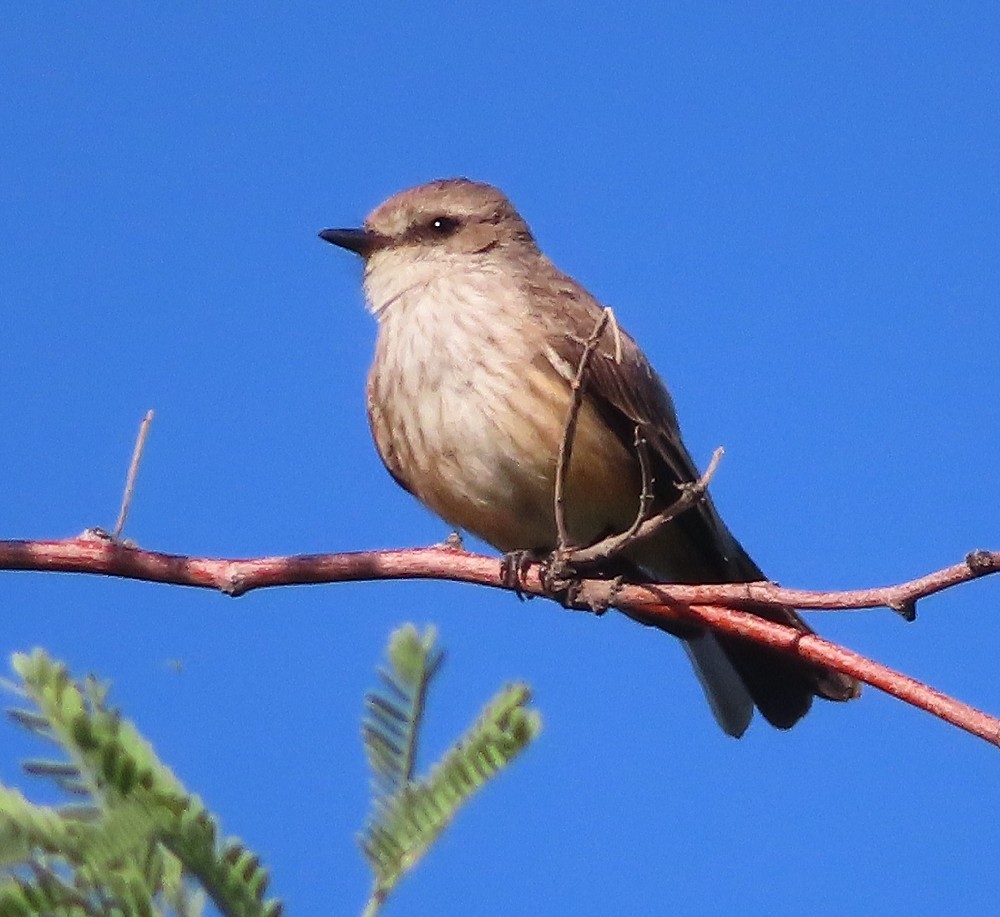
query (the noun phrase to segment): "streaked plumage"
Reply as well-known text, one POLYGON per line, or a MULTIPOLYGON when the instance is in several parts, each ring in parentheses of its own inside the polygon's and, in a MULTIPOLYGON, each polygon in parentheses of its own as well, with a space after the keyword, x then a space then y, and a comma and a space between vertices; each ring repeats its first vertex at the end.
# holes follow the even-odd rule
MULTIPOLYGON (((557 545, 553 508, 555 468, 570 398, 570 382, 602 308, 584 288, 562 273, 539 251, 526 224, 500 190, 484 184, 455 179, 425 184, 392 197, 369 215, 364 230, 327 230, 322 237, 365 256, 365 294, 380 327, 368 384, 369 417, 379 455, 397 481, 450 524, 475 534, 501 550, 549 551, 557 545)), ((618 340, 606 334, 591 361, 565 493, 569 534, 581 545, 627 528, 636 515, 641 484, 633 437, 637 424, 650 444, 657 509, 676 500, 679 484, 696 480, 699 474, 682 441, 671 397, 635 342, 623 331, 618 340)), ((755 704, 772 724, 787 729, 807 712, 814 695, 842 701, 858 695, 858 685, 853 679, 726 636, 685 633, 685 642, 719 724, 733 736, 746 730, 755 704)), ((707 499, 632 550, 612 573, 686 583, 744 582, 765 579, 707 499)), ((759 609, 758 613, 808 632, 809 628, 791 609, 759 609)))

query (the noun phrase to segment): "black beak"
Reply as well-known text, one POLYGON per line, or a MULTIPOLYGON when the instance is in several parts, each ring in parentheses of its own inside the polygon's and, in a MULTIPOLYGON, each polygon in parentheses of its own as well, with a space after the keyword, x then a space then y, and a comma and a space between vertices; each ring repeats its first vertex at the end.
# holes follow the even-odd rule
POLYGON ((363 228, 341 228, 339 229, 327 229, 319 233, 320 238, 330 243, 365 257, 381 245, 382 235, 363 228))

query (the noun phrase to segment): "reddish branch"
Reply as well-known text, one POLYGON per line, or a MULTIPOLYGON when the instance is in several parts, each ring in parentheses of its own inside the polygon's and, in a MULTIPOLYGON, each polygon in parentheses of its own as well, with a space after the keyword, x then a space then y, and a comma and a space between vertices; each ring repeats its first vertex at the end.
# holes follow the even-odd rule
MULTIPOLYGON (((887 607, 913 619, 916 601, 959 584, 1000 571, 1000 552, 974 551, 963 562, 909 582, 882 588, 841 592, 814 592, 786 589, 771 583, 712 585, 618 585, 602 580, 584 580, 574 596, 573 607, 588 609, 614 607, 664 622, 696 620, 711 628, 772 646, 785 652, 842 671, 996 745, 1000 745, 1000 720, 955 700, 915 680, 814 635, 808 635, 741 610, 749 605, 774 604, 799 608, 836 610, 887 607)), ((497 559, 442 547, 402 550, 248 559, 209 559, 150 552, 92 532, 78 538, 59 541, 0 541, 0 569, 87 573, 213 589, 235 596, 264 587, 385 579, 431 579, 456 581, 508 589, 497 559)), ((520 589, 527 595, 546 596, 538 565, 528 568, 520 589)))

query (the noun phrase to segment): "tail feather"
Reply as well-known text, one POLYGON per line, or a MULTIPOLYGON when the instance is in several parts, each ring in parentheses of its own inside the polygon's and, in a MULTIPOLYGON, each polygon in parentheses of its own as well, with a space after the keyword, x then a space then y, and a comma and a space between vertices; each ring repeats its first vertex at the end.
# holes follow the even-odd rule
MULTIPOLYGON (((860 695, 860 682, 826 667, 810 663, 773 649, 726 634, 677 633, 685 639, 685 646, 716 719, 727 734, 738 737, 747 727, 755 705, 770 724, 781 729, 789 729, 809 711, 815 696, 835 701, 847 701, 860 695)), ((704 504, 704 514, 684 513, 672 525, 687 523, 695 529, 686 533, 682 524, 672 531, 669 525, 660 538, 645 546, 638 565, 663 581, 695 583, 740 583, 766 580, 764 574, 725 527, 710 504, 704 504), (710 521, 714 530, 711 537, 698 530, 710 521)), ((814 632, 792 608, 759 606, 748 610, 761 617, 794 628, 805 634, 814 632)))
POLYGON ((697 636, 682 641, 717 723, 727 734, 736 738, 741 737, 750 724, 754 709, 754 702, 743 680, 715 635, 705 632, 697 636))

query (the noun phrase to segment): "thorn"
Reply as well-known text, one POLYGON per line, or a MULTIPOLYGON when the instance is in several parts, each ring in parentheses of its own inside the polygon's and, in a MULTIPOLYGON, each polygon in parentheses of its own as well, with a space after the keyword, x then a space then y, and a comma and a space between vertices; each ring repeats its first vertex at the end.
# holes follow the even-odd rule
POLYGON ((436 547, 462 553, 466 552, 461 534, 457 530, 451 532, 444 541, 436 545, 436 547))
POLYGON ((898 614, 906 621, 912 624, 916 619, 916 600, 906 600, 906 601, 890 603, 889 607, 898 614))

